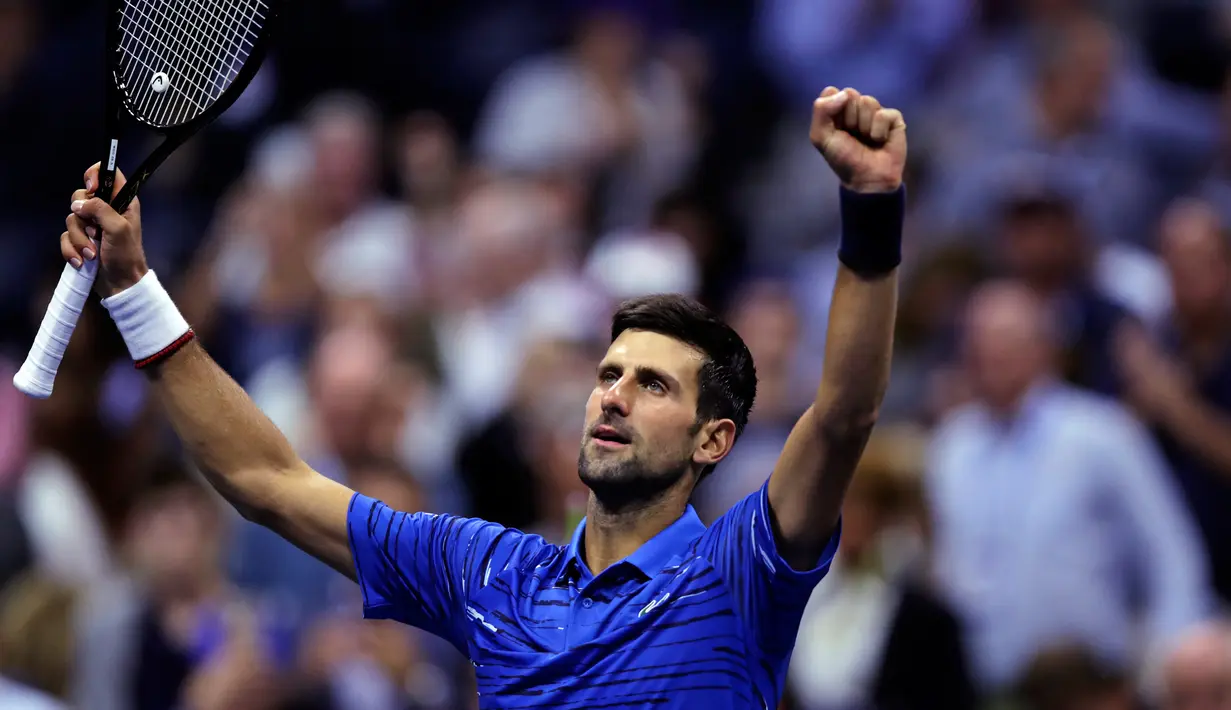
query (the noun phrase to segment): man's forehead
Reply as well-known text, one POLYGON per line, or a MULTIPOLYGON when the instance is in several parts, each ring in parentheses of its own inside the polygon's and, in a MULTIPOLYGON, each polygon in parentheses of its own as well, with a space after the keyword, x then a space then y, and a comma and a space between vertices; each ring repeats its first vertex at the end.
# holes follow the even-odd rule
POLYGON ((657 368, 667 370, 672 374, 684 374, 680 369, 690 373, 697 371, 704 359, 704 354, 699 350, 677 339, 655 332, 635 330, 626 330, 610 344, 603 362, 657 368))

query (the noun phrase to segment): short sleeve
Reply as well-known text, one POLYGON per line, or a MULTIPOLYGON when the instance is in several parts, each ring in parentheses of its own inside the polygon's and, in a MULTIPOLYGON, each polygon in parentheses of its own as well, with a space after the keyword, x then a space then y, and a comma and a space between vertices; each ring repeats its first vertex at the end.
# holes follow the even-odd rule
POLYGON ((529 537, 518 531, 481 520, 445 515, 399 512, 374 499, 356 493, 352 498, 348 514, 348 534, 358 582, 362 592, 364 618, 393 619, 424 630, 450 641, 464 653, 467 647, 469 625, 465 621, 465 605, 473 589, 485 583, 483 571, 497 564, 499 569, 520 553, 521 544, 529 537))
POLYGON ((697 553, 712 564, 724 580, 751 636, 767 659, 782 660, 788 658, 794 645, 802 614, 815 587, 828 573, 838 546, 840 523, 835 529, 815 567, 805 571, 796 571, 780 555, 769 517, 767 481, 762 487, 739 502, 707 529, 697 544, 697 553))

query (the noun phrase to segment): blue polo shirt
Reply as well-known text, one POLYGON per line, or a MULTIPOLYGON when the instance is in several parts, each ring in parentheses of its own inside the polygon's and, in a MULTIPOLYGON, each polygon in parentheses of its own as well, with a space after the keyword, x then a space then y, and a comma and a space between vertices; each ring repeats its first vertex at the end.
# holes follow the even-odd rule
POLYGON ((582 560, 583 519, 568 546, 553 545, 542 538, 484 521, 452 516, 399 512, 358 493, 352 499, 347 523, 366 618, 395 619, 446 638, 470 659, 475 669, 480 708, 552 708, 568 710, 599 708, 776 709, 802 613, 813 589, 828 571, 840 536, 836 530, 814 570, 796 572, 780 557, 768 517, 767 484, 706 528, 692 509, 628 557, 594 577, 582 560))

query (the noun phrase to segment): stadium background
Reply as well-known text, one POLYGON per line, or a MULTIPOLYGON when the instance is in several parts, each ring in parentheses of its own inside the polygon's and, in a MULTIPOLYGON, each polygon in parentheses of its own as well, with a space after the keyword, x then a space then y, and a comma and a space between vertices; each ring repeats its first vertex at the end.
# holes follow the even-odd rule
MULTIPOLYGON (((819 374, 837 231, 836 183, 806 139, 810 100, 826 85, 853 86, 904 112, 911 129, 907 253, 894 375, 879 428, 852 495, 844 571, 825 582, 800 634, 786 706, 806 710, 1001 706, 1111 710, 1153 701, 1169 666, 1231 686, 1231 661, 1214 650, 1166 663, 1181 626, 1216 618, 1231 589, 1231 469, 1167 434, 1158 402, 1189 398, 1215 427, 1231 406, 1231 382, 1159 354, 1184 321, 1182 284, 1213 283, 1206 300, 1226 303, 1225 219, 1231 219, 1231 90, 1225 80, 1231 6, 1211 0, 354 0, 295 2, 269 61, 241 101, 162 169, 142 194, 148 256, 211 351, 319 470, 401 508, 468 513, 564 540, 585 500, 574 471, 582 410, 613 303, 652 290, 690 292, 729 316, 755 352, 763 391, 744 441, 699 492, 697 504, 708 520, 763 479, 819 374), (1128 661, 1108 657, 1097 635, 1065 634, 1066 605, 1050 609, 1051 622, 963 607, 963 577, 934 566, 933 532, 991 504, 976 487, 956 493, 963 506, 931 509, 929 434, 971 398, 960 349, 965 301, 991 275, 1019 279, 1050 297, 1065 377, 1143 422, 1132 443, 1164 454, 1144 475, 1181 502, 1175 517, 1140 509, 1093 537, 1126 557, 1126 570, 1093 571, 1084 581, 1140 606, 1143 639, 1128 661), (979 654, 1007 639, 1019 659, 1009 677, 987 678, 979 654), (1117 333, 1128 322, 1159 335, 1148 359, 1133 358, 1117 333), (1152 624, 1162 605, 1171 608, 1173 624, 1152 624)), ((20 707, 21 683, 83 708, 467 708, 475 705, 466 665, 453 650, 403 627, 361 622, 355 588, 297 550, 232 513, 198 485, 98 304, 84 315, 50 401, 34 403, 0 386, 0 708, 20 707)), ((84 167, 101 157, 102 2, 0 0, 0 378, 7 382, 24 355, 61 266, 56 240, 84 167)), ((1115 481, 1086 508, 1053 496, 1050 524, 1065 530, 1092 524, 1104 499, 1119 500, 1115 481)), ((1034 569, 1007 556, 1023 598, 1078 559, 1062 554, 1034 569)), ((1003 551, 993 527, 972 529, 961 544, 1003 551)), ((1100 419, 1066 422, 1078 440, 1099 436, 1100 419)), ((1077 478, 1108 475, 1095 459, 1065 471, 1077 478)), ((1229 319, 1201 321, 1217 346, 1229 319)), ((1055 533, 1014 527, 1021 538, 1055 533)))

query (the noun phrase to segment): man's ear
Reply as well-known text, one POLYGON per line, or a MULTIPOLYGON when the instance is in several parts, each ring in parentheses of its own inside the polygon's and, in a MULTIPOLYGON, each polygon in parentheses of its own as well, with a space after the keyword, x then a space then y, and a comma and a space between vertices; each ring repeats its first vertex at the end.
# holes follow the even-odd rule
POLYGON ((706 422, 700 428, 695 438, 695 446, 692 460, 700 469, 717 464, 729 454, 733 447, 735 439, 735 423, 729 419, 719 419, 706 422))

